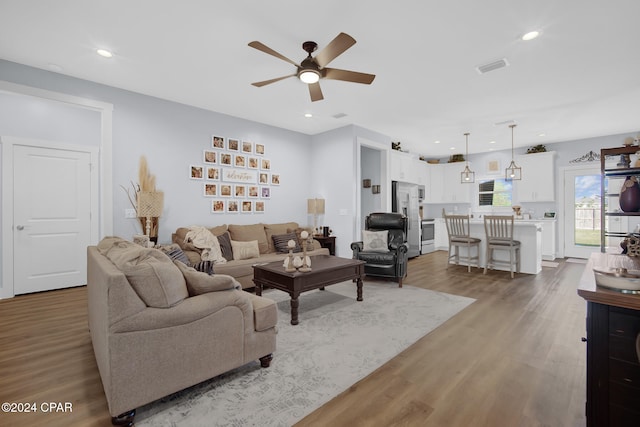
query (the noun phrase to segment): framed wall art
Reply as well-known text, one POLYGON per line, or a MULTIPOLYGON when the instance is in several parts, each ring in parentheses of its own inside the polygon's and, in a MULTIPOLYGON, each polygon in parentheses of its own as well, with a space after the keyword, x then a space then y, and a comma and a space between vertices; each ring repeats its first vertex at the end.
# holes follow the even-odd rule
POLYGON ((218 167, 207 167, 207 174, 206 176, 208 180, 216 180, 216 181, 220 180, 220 171, 218 167))
POLYGON ((218 152, 209 150, 204 150, 204 162, 207 163, 217 163, 217 158, 218 152))
POLYGON ((205 169, 201 166, 191 165, 190 168, 190 178, 193 179, 203 179, 204 175, 203 173, 205 169))
POLYGON ((253 144, 252 142, 244 141, 242 143, 242 152, 248 154, 252 154, 253 152, 253 144))
POLYGON ((220 191, 220 196, 225 197, 231 197, 232 195, 232 186, 228 184, 221 184, 219 189, 220 191))
POLYGON ((255 201, 254 208, 254 212, 257 213, 264 213, 265 211, 265 202, 261 201, 255 201))
POLYGON ((235 200, 229 200, 227 203, 227 212, 230 213, 238 213, 239 211, 239 202, 235 200))
POLYGON ((224 213, 225 211, 225 201, 223 200, 218 199, 212 201, 212 213, 224 213))
POLYGON ((218 136, 212 136, 212 148, 220 149, 224 149, 224 137, 218 136))
POLYGON ((240 142, 239 139, 233 138, 229 138, 228 141, 227 145, 227 149, 230 151, 239 151, 239 146, 240 142))
POLYGON ((217 184, 204 184, 204 196, 209 197, 213 196, 217 196, 217 184))
POLYGON ((253 211, 253 206, 252 201, 242 201, 241 208, 241 212, 244 213, 252 213, 253 211))

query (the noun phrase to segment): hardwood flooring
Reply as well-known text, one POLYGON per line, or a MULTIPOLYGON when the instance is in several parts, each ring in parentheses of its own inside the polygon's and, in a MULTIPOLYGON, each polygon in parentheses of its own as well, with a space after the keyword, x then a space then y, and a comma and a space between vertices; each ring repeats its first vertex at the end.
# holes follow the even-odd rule
MULTIPOLYGON (((380 368, 299 422, 300 426, 585 426, 585 344, 579 339, 585 335, 586 302, 576 294, 577 283, 585 265, 560 261, 558 268, 544 268, 540 275, 517 275, 512 281, 508 272, 490 271, 485 276, 478 268, 469 273, 463 266, 445 266, 446 252, 435 252, 409 261, 409 275, 404 284, 473 298, 477 301, 380 368)), ((81 287, 16 297, 0 302, 0 402, 36 402, 38 412, 29 414, 0 413, 0 426, 109 426, 110 420, 87 328, 86 288, 81 287), (42 413, 40 405, 46 402, 72 402, 73 413, 42 413)))

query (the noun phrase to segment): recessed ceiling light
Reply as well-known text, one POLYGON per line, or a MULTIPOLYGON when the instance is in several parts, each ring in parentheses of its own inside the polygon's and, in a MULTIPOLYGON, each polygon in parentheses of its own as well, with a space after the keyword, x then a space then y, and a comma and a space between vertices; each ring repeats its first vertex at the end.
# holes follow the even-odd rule
POLYGON ((527 41, 528 41, 532 40, 536 38, 540 35, 539 31, 532 31, 527 33, 522 36, 522 40, 527 41))
POLYGON ((311 118, 314 116, 310 113, 305 113, 304 116, 306 118, 311 118))
POLYGON ((457 148, 455 147, 450 147, 450 150, 454 150, 457 148))
POLYGON ((106 58, 110 58, 114 55, 109 51, 104 49, 97 49, 96 52, 99 55, 106 58))
POLYGON ((436 144, 438 144, 442 141, 437 140, 433 142, 436 144))
POLYGON ((538 136, 541 137, 545 137, 546 135, 544 132, 543 133, 539 133, 538 136))
POLYGON ((488 142, 491 144, 495 144, 497 142, 494 140, 488 142))

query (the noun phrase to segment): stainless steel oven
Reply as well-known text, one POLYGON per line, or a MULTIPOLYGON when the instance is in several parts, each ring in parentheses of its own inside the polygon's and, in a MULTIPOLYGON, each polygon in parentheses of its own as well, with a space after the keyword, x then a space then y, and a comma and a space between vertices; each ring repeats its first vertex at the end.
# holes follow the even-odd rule
POLYGON ((435 251, 435 243, 434 239, 435 235, 435 219, 423 219, 421 222, 421 254, 429 253, 435 251))

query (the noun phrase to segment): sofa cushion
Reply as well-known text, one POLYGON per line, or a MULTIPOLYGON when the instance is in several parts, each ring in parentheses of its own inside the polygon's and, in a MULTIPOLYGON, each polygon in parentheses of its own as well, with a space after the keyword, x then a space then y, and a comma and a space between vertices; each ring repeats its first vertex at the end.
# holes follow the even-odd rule
POLYGON ((298 239, 295 233, 291 232, 292 233, 278 234, 272 236, 273 244, 277 253, 288 253, 289 249, 288 242, 292 239, 296 245, 292 248, 294 252, 299 252, 302 250, 299 244, 298 239))
MULTIPOLYGON (((233 224, 228 227, 230 235, 230 240, 238 242, 245 242, 257 240, 260 254, 267 253, 269 249, 268 242, 266 238, 265 228, 264 224, 260 223, 259 224, 243 225, 235 225, 233 224)), ((234 259, 236 259, 235 254, 234 255, 234 259)))
POLYGON ((223 234, 217 236, 221 251, 223 257, 228 261, 233 261, 233 253, 229 234, 226 230, 223 234))
POLYGON ((256 258, 260 256, 258 241, 256 240, 246 242, 244 241, 237 241, 231 240, 232 249, 233 249, 234 260, 242 260, 256 258))
POLYGON ((252 303, 254 315, 254 329, 259 332, 267 330, 276 326, 277 322, 277 305, 273 300, 252 294, 249 294, 252 303))
POLYGON ((166 308, 176 305, 189 296, 184 277, 176 265, 162 251, 151 248, 145 248, 120 238, 107 237, 98 244, 98 250, 115 264, 125 275, 131 286, 147 306, 157 308, 166 308))
POLYGON ((265 232, 269 247, 268 252, 272 253, 277 251, 274 244, 273 240, 273 236, 287 233, 289 229, 294 229, 298 227, 298 224, 295 222, 288 222, 286 223, 268 224, 264 224, 265 232))
POLYGON ((201 260, 194 263, 191 266, 197 271, 205 273, 209 275, 214 274, 214 262, 212 261, 203 261, 201 260))
POLYGON ((190 262, 187 256, 178 244, 172 243, 174 244, 156 246, 156 249, 158 249, 167 255, 170 259, 174 261, 176 260, 181 262, 186 265, 190 265, 190 262))
POLYGON ((206 293, 241 288, 238 282, 231 276, 217 274, 211 275, 198 271, 195 269, 177 261, 174 262, 184 276, 189 295, 194 296, 206 293))
POLYGON ((388 246, 388 230, 376 231, 362 230, 363 246, 363 250, 367 252, 378 252, 385 253, 389 251, 388 246))

